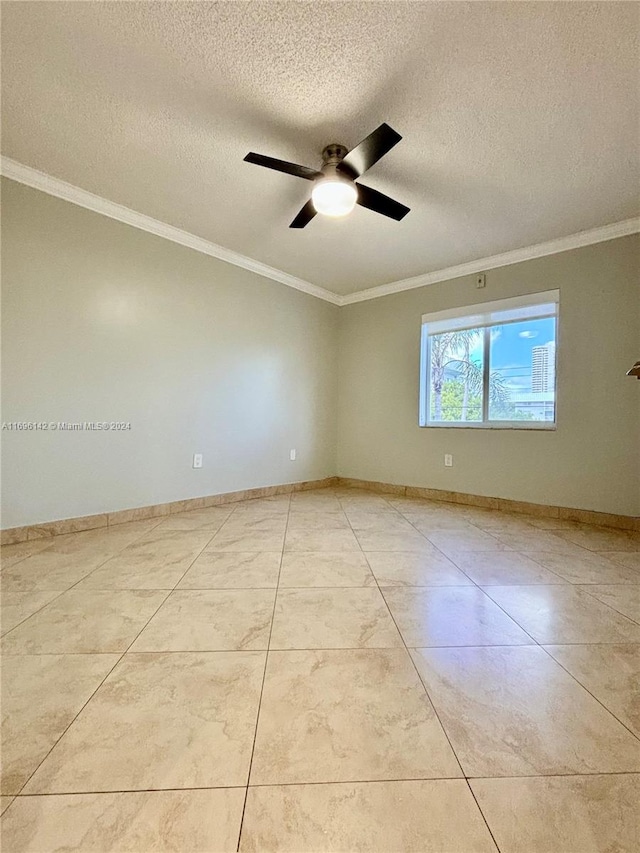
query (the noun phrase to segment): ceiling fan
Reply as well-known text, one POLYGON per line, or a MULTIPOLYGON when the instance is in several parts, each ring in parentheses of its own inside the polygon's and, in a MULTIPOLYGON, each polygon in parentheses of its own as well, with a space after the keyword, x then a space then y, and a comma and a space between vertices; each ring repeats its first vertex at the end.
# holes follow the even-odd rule
POLYGON ((343 145, 334 142, 323 149, 323 166, 318 170, 251 152, 244 157, 245 161, 296 176, 314 182, 311 197, 290 224, 290 228, 304 228, 317 213, 333 217, 344 216, 352 211, 356 203, 399 222, 411 209, 380 192, 355 181, 403 138, 387 124, 383 123, 350 151, 343 145))

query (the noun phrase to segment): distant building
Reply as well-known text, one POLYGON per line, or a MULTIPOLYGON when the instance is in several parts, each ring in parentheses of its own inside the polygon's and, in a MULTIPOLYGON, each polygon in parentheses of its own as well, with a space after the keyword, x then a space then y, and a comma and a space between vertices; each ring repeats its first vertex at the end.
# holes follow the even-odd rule
POLYGON ((549 391, 529 392, 515 391, 511 392, 510 399, 511 405, 519 412, 530 415, 534 420, 541 421, 554 421, 555 415, 555 403, 553 389, 549 391))
POLYGON ((543 345, 532 348, 532 360, 531 389, 532 393, 549 392, 555 391, 555 342, 549 342, 543 345))

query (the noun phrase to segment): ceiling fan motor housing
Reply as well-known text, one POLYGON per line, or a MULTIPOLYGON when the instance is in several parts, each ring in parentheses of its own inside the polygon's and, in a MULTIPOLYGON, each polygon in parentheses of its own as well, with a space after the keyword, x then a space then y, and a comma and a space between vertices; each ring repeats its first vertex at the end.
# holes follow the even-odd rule
POLYGON ((333 180, 340 180, 349 183, 353 183, 352 177, 337 170, 341 162, 348 152, 347 146, 337 143, 331 143, 324 148, 322 154, 324 163, 320 170, 324 179, 329 178, 333 180))
POLYGON ((323 160, 325 165, 336 165, 348 154, 348 149, 344 145, 337 143, 331 143, 324 148, 322 154, 323 160))

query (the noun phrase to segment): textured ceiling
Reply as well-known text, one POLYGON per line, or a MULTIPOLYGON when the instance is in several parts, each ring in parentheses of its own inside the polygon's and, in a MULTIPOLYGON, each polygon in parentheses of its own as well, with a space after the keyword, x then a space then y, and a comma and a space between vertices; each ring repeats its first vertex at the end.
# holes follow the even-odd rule
POLYGON ((345 294, 629 218, 638 213, 638 21, 640 7, 637 3, 251 2, 17 2, 3 3, 3 153, 8 157, 340 294, 345 294), (322 147, 333 140, 351 147, 384 120, 404 135, 403 141, 368 173, 365 182, 409 205, 413 211, 399 224, 359 207, 343 221, 316 217, 304 231, 289 231, 288 224, 308 197, 309 183, 242 162, 248 150, 319 167, 322 147))

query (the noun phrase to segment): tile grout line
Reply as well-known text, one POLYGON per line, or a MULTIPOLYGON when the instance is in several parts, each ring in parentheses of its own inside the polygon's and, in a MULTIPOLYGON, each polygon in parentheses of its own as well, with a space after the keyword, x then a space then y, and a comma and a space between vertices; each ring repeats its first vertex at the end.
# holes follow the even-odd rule
MULTIPOLYGON (((540 646, 547 655, 558 665, 579 685, 610 715, 635 738, 640 741, 640 736, 635 732, 625 723, 609 708, 585 685, 580 681, 578 677, 569 670, 546 649, 544 645, 540 644, 540 646)), ((592 644, 573 644, 588 647, 592 644)), ((562 644, 546 644, 549 645, 564 645, 562 644)), ((611 644, 601 644, 604 645, 613 645, 611 644)), ((633 646, 638 644, 629 644, 633 646)))
MULTIPOLYGON (((496 850, 501 853, 499 846, 487 819, 470 785, 469 780, 442 720, 425 682, 408 647, 381 588, 370 564, 369 564, 384 602, 400 636, 416 673, 442 731, 445 736, 463 776, 464 781, 475 803, 479 813, 495 846, 496 850)), ((404 514, 400 513, 414 528, 421 535, 441 554, 449 560, 448 556, 435 544, 430 541, 404 514)), ((481 588, 467 575, 476 588, 481 588)), ((365 559, 369 562, 364 551, 365 559)), ((463 570, 457 567, 461 571, 466 575, 463 570)), ((457 566, 453 560, 450 561, 457 566)))
MULTIPOLYGON (((558 665, 597 702, 600 706, 637 739, 640 740, 640 737, 627 726, 623 721, 594 694, 572 673, 545 648, 545 645, 565 645, 580 646, 601 645, 606 646, 617 645, 621 643, 601 643, 597 644, 581 643, 573 643, 569 644, 563 643, 546 643, 538 642, 532 637, 535 644, 553 661, 558 665)), ((494 603, 508 616, 509 615, 499 603, 489 596, 494 603)), ((621 644, 627 645, 638 645, 639 641, 621 644)), ((531 636, 514 618, 513 620, 526 633, 531 636)))
MULTIPOLYGON (((540 644, 533 642, 509 643, 496 643, 488 645, 481 645, 477 643, 461 645, 435 645, 423 646, 419 645, 406 647, 413 650, 428 649, 438 650, 453 649, 530 648, 543 647, 547 645, 559 645, 583 648, 600 647, 608 648, 615 645, 640 646, 640 641, 624 643, 584 643, 540 644)), ((161 655, 207 653, 244 654, 251 652, 267 652, 266 648, 249 650, 241 649, 187 649, 154 651, 148 650, 130 652, 139 656, 163 654, 161 655)), ((324 651, 383 650, 398 649, 403 647, 386 645, 363 647, 348 646, 314 647, 299 647, 273 648, 269 651, 324 651)), ((119 652, 38 652, 36 653, 10 653, 2 656, 6 658, 22 658, 56 656, 62 655, 75 657, 108 655, 119 654, 119 652)), ((374 585, 357 589, 375 590, 374 585)))
MULTIPOLYGON (((123 657, 129 652, 133 645, 139 638, 144 631, 177 589, 179 585, 197 560, 211 543, 218 531, 214 531, 211 536, 194 557, 173 587, 157 591, 164 591, 168 589, 168 593, 154 613, 124 652, 123 657)), ((150 652, 150 654, 162 654, 162 652, 150 652)))
MULTIPOLYGON (((633 736, 640 741, 640 737, 634 732, 622 721, 600 700, 575 676, 567 669, 562 665, 560 661, 556 660, 550 652, 545 648, 543 644, 537 641, 517 620, 513 617, 497 602, 492 598, 488 592, 481 588, 479 584, 475 585, 484 592, 490 600, 504 612, 506 616, 514 622, 525 633, 530 637, 535 645, 542 649, 547 656, 557 664, 578 684, 609 714, 633 736)), ((587 646, 592 644, 579 643, 570 645, 581 645, 587 646)), ((497 647, 494 645, 490 646, 478 647, 479 648, 488 648, 497 647)), ((575 585, 567 583, 568 588, 573 588, 575 585)), ((519 644, 513 647, 521 647, 526 644, 519 644)), ((454 647, 457 648, 469 648, 469 646, 454 647)), ((608 643, 598 644, 599 645, 613 645, 608 643)), ((428 648, 444 648, 442 647, 433 647, 429 646, 428 648)), ((637 640, 636 643, 628 643, 631 645, 637 645, 637 640)), ((548 643, 547 645, 557 645, 552 643, 548 643)), ((511 551, 511 553, 520 553, 515 551, 511 551)), ((462 568, 458 567, 462 571, 466 574, 462 568)), ((446 558, 447 555, 441 552, 446 558)), ((557 583, 552 586, 559 586, 557 583)), ((435 543, 431 543, 436 547, 435 543)), ((472 578, 468 578, 474 582, 472 578)), ((629 620, 633 623, 634 625, 633 620, 629 620)), ((563 645, 565 644, 556 644, 558 645, 563 645)), ((504 553, 510 553, 509 551, 504 553)), ((634 584, 629 586, 635 586, 634 584)), ((382 593, 382 594, 384 598, 384 593, 382 593)), ((505 647, 510 647, 508 646, 502 646, 505 647)), ((576 547, 581 547, 580 545, 576 547)), ((438 548, 439 552, 441 550, 438 548)), ((544 586, 543 584, 539 586, 544 586)), ((591 596, 594 598, 596 596, 591 596)), ((453 646, 449 648, 454 648, 453 646)), ((496 541, 500 541, 499 539, 496 541)), ((426 684, 425 687, 426 690, 426 684)), ((435 705, 434 708, 435 711, 435 705)))
MULTIPOLYGON (((406 654, 418 678, 418 683, 422 685, 423 690, 437 720, 441 730, 447 741, 463 778, 465 777, 464 769, 445 729, 429 693, 419 672, 403 636, 388 603, 385 598, 376 576, 364 550, 360 547, 362 552, 376 583, 378 591, 400 638, 406 654)), ((359 540, 347 514, 347 520, 358 543, 360 545, 359 540)), ((340 503, 342 507, 342 501, 340 503)))
MULTIPOLYGON (((109 526, 104 526, 106 527, 92 528, 87 530, 77 531, 71 531, 67 533, 49 537, 51 541, 46 547, 31 554, 27 554, 6 568, 10 569, 22 563, 30 557, 45 553, 56 544, 56 539, 76 535, 81 535, 84 533, 103 533, 109 531, 109 526)), ((157 527, 162 522, 163 518, 159 517, 156 519, 143 519, 127 522, 133 524, 155 521, 155 523, 149 528, 149 532, 157 527)), ((12 547, 10 545, 0 546, 0 557, 1 555, 1 547, 12 547)), ((140 538, 146 534, 140 534, 140 538)), ((33 540, 37 542, 42 540, 33 540)), ((17 545, 22 543, 13 543, 17 545)), ((125 548, 129 546, 124 546, 125 548)))
POLYGON ((498 776, 473 776, 461 777, 439 776, 406 777, 390 779, 343 779, 322 781, 300 782, 259 783, 251 785, 223 785, 156 788, 141 788, 79 791, 22 793, 1 795, 21 799, 48 797, 123 794, 176 792, 191 791, 239 790, 255 788, 307 787, 312 786, 370 784, 381 784, 403 782, 421 782, 456 783, 470 781, 494 781, 518 779, 541 779, 556 778, 561 779, 588 778, 602 776, 628 776, 640 778, 640 771, 594 771, 579 773, 562 773, 498 776))
MULTIPOLYGON (((544 588, 548 586, 572 589, 584 586, 596 586, 600 585, 575 584, 568 581, 550 584, 540 583, 536 584, 528 583, 500 583, 486 584, 473 581, 465 571, 454 563, 454 567, 467 577, 472 582, 468 584, 444 583, 418 583, 410 585, 390 584, 385 584, 385 587, 408 588, 417 588, 421 589, 428 588, 462 588, 474 585, 483 590, 498 587, 518 588, 523 586, 544 588)), ((260 589, 275 589, 275 586, 236 586, 232 587, 226 586, 220 586, 184 587, 183 589, 203 590, 260 589)), ((339 586, 329 586, 325 584, 311 586, 282 586, 282 589, 318 589, 363 588, 362 584, 343 584, 339 586)), ((279 553, 279 549, 269 551, 242 552, 230 551, 219 551, 215 552, 230 555, 240 553, 279 553)), ((29 594, 40 592, 66 592, 66 590, 22 590, 8 591, 29 594)), ((622 589, 640 587, 640 583, 620 584, 607 584, 607 586, 616 586, 622 589)), ((390 554, 399 553, 413 553, 417 554, 421 552, 394 551, 369 551, 368 553, 390 554)), ((336 553, 336 552, 293 551, 291 553, 301 554, 316 553, 336 553)), ((606 605, 632 622, 637 622, 631 617, 627 616, 609 605, 606 605)), ((142 587, 118 587, 117 590, 126 590, 133 591, 138 590, 142 587)), ((163 589, 172 590, 173 587, 167 586, 163 587, 149 587, 141 589, 151 589, 159 590, 163 589)), ((599 600, 593 592, 585 589, 588 593, 602 604, 607 604, 599 600)), ((306 531, 315 533, 322 532, 317 529, 307 528, 306 531)), ((69 590, 88 577, 88 575, 73 584, 69 590)), ((102 589, 102 591, 115 589, 112 587, 102 589)), ((359 553, 355 551, 345 551, 344 553, 359 553)), ((472 553, 494 553, 492 552, 467 552, 472 553)), ((96 568, 101 568, 105 565, 102 564, 96 568)), ((519 552, 508 552, 514 554, 519 552)), ((453 562, 450 557, 448 559, 453 562)))
POLYGON ((22 530, 45 528, 42 535, 0 543, 0 549, 32 542, 37 542, 57 537, 116 528, 126 524, 157 519, 160 523, 173 516, 193 512, 248 503, 248 501, 267 500, 272 497, 285 497, 294 494, 335 488, 336 474, 316 480, 277 484, 240 490, 233 492, 179 499, 161 504, 155 504, 96 513, 92 515, 32 523, 9 528, 3 528, 0 533, 22 530), (142 512, 160 507, 168 508, 175 504, 192 504, 197 501, 221 498, 214 503, 171 510, 158 514, 149 514, 131 518, 125 521, 109 522, 109 515, 142 512), (50 526, 76 521, 80 521, 105 515, 107 519, 105 524, 61 532, 49 533, 50 526), (246 494, 267 491, 271 494, 246 494))
MULTIPOLYGON (((20 795, 24 789, 51 754, 52 752, 66 734, 82 712, 93 698, 124 657, 126 649, 118 658, 113 665, 88 698, 79 709, 61 734, 55 741, 44 757, 37 765, 23 784, 18 795, 20 795)), ((161 605, 159 605, 150 618, 145 624, 144 628, 155 614, 161 605)))
POLYGON ((270 647, 277 602, 279 585, 285 548, 291 510, 291 494, 289 494, 288 508, 280 558, 280 562, 274 595, 273 607, 264 665, 255 723, 251 753, 247 773, 244 800, 238 830, 238 838, 236 848, 236 853, 240 850, 243 829, 253 762, 255 751, 260 714, 268 664, 270 647))
MULTIPOLYGON (((635 586, 640 584, 640 572, 632 568, 631 571, 635 572, 638 576, 638 580, 632 583, 595 583, 577 582, 566 579, 556 571, 548 568, 532 555, 540 552, 534 552, 520 551, 522 555, 530 559, 542 568, 556 575, 560 578, 568 585, 572 587, 581 586, 587 587, 592 586, 635 586)), ((622 569, 629 568, 622 564, 612 563, 611 568, 622 569)), ((587 554, 599 556, 601 552, 592 552, 587 549, 583 549, 587 554)), ((566 552, 546 552, 549 553, 557 553, 560 557, 566 552)), ((566 556, 574 556, 582 558, 582 555, 575 555, 566 553, 566 556)), ((580 549, 582 546, 575 545, 580 549)))
MULTIPOLYGON (((286 545, 286 535, 289 528, 289 520, 291 513, 291 495, 289 495, 289 508, 287 512, 287 523, 285 527, 285 534, 281 551, 279 572, 274 594, 274 607, 272 613, 271 625, 269 635, 268 646, 266 652, 261 691, 258 706, 258 711, 256 717, 256 723, 254 733, 253 744, 249 767, 249 772, 247 778, 247 784, 238 786, 210 786, 210 788, 187 788, 165 789, 146 789, 151 791, 174 790, 206 790, 220 788, 231 788, 236 789, 245 787, 245 796, 238 837, 238 843, 237 848, 239 851, 241 841, 243 821, 246 808, 249 787, 279 787, 279 785, 260 785, 250 786, 251 769, 256 743, 262 697, 265 683, 269 652, 271 651, 271 640, 276 606, 277 606, 278 593, 281 588, 280 584, 280 580, 282 569, 283 557, 286 545)), ((145 624, 141 630, 136 636, 132 642, 107 674, 105 676, 101 682, 81 708, 59 738, 58 738, 45 757, 38 765, 31 775, 24 784, 21 790, 22 791, 45 760, 47 759, 51 752, 57 745, 84 709, 104 683, 111 675, 116 666, 121 662, 125 655, 129 653, 133 644, 138 639, 140 635, 154 618, 167 601, 171 594, 175 591, 195 562, 206 548, 211 544, 211 542, 221 528, 212 533, 211 539, 203 547, 183 573, 180 579, 174 587, 168 590, 167 595, 156 610, 145 624)), ((546 778, 550 775, 556 775, 560 777, 575 777, 586 776, 611 775, 615 776, 620 775, 638 775, 637 772, 629 771, 623 771, 621 772, 605 772, 583 773, 551 774, 546 774, 542 776, 505 777, 468 777, 464 774, 464 778, 479 809, 490 833, 493 839, 493 835, 484 815, 481 810, 469 783, 469 778, 487 778, 491 779, 510 778, 546 778)), ((398 627, 387 603, 377 578, 368 560, 366 552, 363 551, 357 536, 347 515, 347 520, 356 539, 360 551, 364 556, 377 587, 382 597, 401 638, 406 651, 408 652, 414 666, 417 671, 410 652, 398 627)), ((494 604, 500 608, 506 615, 509 619, 519 625, 519 623, 512 617, 496 602, 490 596, 481 585, 477 583, 470 578, 465 571, 455 564, 455 561, 445 554, 445 557, 451 561, 462 574, 469 578, 472 584, 486 594, 494 604)), ((104 565, 111 559, 133 543, 128 544, 124 548, 110 556, 105 562, 98 565, 88 574, 68 588, 72 589, 104 565)), ((444 733, 448 741, 449 739, 435 707, 421 677, 418 671, 418 676, 427 695, 429 701, 444 733)), ((580 681, 567 670, 565 670, 575 681, 601 704, 603 708, 611 714, 617 721, 617 717, 587 689, 580 681)), ((43 794, 25 794, 21 793, 6 796, 20 797, 24 798, 42 796, 60 796, 60 792, 55 792, 43 794)), ((314 782, 292 783, 281 783, 284 785, 299 785, 322 784, 346 784, 342 779, 340 782, 314 782)), ((404 780, 352 780, 355 782, 370 783, 383 783, 387 781, 418 781, 416 780, 404 780)), ((542 647, 549 656, 564 669, 566 668, 550 654, 544 647, 544 645, 531 638, 534 645, 542 647)), ((43 609, 56 600, 68 590, 63 590, 56 597, 39 609, 36 613, 43 609)), ((562 645, 582 645, 586 646, 590 645, 605 646, 612 645, 609 643, 600 643, 596 644, 580 643, 562 645)), ((443 554, 436 545, 429 540, 427 536, 416 528, 415 528, 436 550, 443 554)), ((153 530, 166 519, 161 518, 155 526, 151 528, 145 534, 141 534, 141 539, 153 530)), ((465 648, 470 646, 440 646, 432 648, 465 648)), ((462 768, 456 753, 450 741, 449 743, 462 772, 462 768)), ((235 506, 229 516, 223 523, 222 527, 226 524, 236 510, 235 506)), ((442 781, 455 781, 448 777, 434 777, 442 781)), ((68 793, 74 793, 78 795, 87 794, 92 792, 79 791, 81 792, 65 792, 68 793)), ((572 584, 564 579, 563 585, 573 587, 577 584, 572 584)), ((420 589, 432 589, 437 587, 430 586, 425 587, 413 587, 420 589)), ((471 647, 486 648, 495 647, 495 643, 490 647, 483 646, 473 646, 471 647)), ((635 584, 621 584, 618 586, 630 586, 633 588, 635 584)), ((509 584, 509 586, 528 586, 531 584, 525 584, 515 585, 509 584)), ((308 587, 291 587, 291 589, 305 589, 308 587)), ((404 518, 406 518, 401 511, 395 510, 400 515, 404 518)), ((100 791, 94 793, 118 793, 114 792, 100 791)), ((513 647, 514 644, 501 644, 507 647, 513 647)), ((264 587, 264 589, 274 590, 274 587, 264 587)), ((521 647, 528 644, 522 643, 515 647, 521 647)), ((504 553, 521 553, 514 551, 507 551, 504 553)), ((344 589, 357 588, 363 587, 344 587, 344 589)), ((518 626, 529 636, 522 626, 518 626)), ((636 645, 627 641, 625 644, 632 645, 636 645)), ((625 614, 619 614, 628 619, 631 617, 626 617, 625 614)), ((106 653, 89 653, 92 654, 108 654, 106 653)), ((132 793, 137 791, 140 789, 133 789, 132 793)), ((489 532, 478 528, 482 532, 489 532)), ((318 589, 318 587, 311 587, 311 589, 318 589)), ((458 585, 449 585, 455 588, 458 585)), ((83 654, 81 653, 67 653, 70 654, 83 654)), ((255 587, 247 587, 247 589, 252 589, 255 587)), ((616 613, 615 608, 610 608, 616 613)), ((282 587, 283 590, 290 588, 282 587)), ((333 589, 335 587, 324 587, 333 589)), ((28 616, 23 622, 30 618, 28 616)), ((23 561, 18 561, 17 565, 23 561)), ((473 528, 477 526, 472 524, 473 528)), ((179 531, 183 533, 188 531, 179 531)), ((150 652, 149 654, 158 654, 150 652)), ((141 655, 146 653, 140 652, 141 655)), ((466 584, 465 588, 469 588, 466 584)), ((607 602, 599 602, 605 604, 607 602)), ((621 723, 625 728, 625 724, 621 723)), ((379 647, 382 648, 389 648, 387 647, 379 647)), ((635 733, 631 732, 636 737, 635 733)), ((494 838, 494 843, 497 845, 494 838)), ((343 504, 339 501, 341 506, 343 504)), ((487 535, 494 535, 490 533, 487 535)), ((134 542, 138 541, 137 538, 134 542)), ((539 586, 545 586, 544 584, 539 586)), ((208 589, 208 587, 202 589, 208 589)), ((635 620, 629 620, 632 622, 635 620)), ((18 624, 24 624, 22 622, 18 624)), ((414 525, 409 521, 410 524, 414 525)))
MULTIPOLYGON (((497 602, 487 593, 481 588, 479 584, 475 583, 475 581, 467 575, 474 585, 484 593, 495 605, 499 607, 507 617, 508 618, 521 628, 522 631, 530 637, 534 644, 536 646, 542 649, 549 658, 562 667, 568 675, 570 675, 572 679, 584 689, 592 698, 596 700, 601 707, 626 729, 635 737, 639 739, 637 735, 632 731, 620 720, 618 718, 610 709, 605 706, 603 702, 602 702, 595 696, 574 676, 558 661, 547 651, 542 644, 535 640, 527 630, 515 619, 508 614, 501 605, 497 602)), ((419 672, 415 666, 415 661, 414 666, 424 686, 428 696, 431 703, 442 728, 449 741, 449 737, 441 721, 434 703, 429 694, 426 685, 419 672)), ((387 604, 387 607, 391 616, 394 621, 404 644, 404 638, 399 628, 395 622, 395 618, 394 618, 392 613, 384 596, 382 589, 378 583, 378 587, 383 598, 387 604)), ((439 549, 436 544, 431 542, 425 534, 420 534, 428 541, 442 554, 446 557, 448 556, 439 549)), ((515 648, 521 647, 525 645, 530 645, 528 644, 520 644, 513 646, 513 644, 507 645, 503 645, 502 647, 517 647, 515 648)), ((459 764, 460 764, 460 760, 459 760, 454 748, 450 740, 449 742, 451 747, 455 754, 459 764)), ((475 646, 477 648, 495 648, 495 645, 491 645, 489 646, 475 646)), ((469 648, 470 646, 459 646, 454 648, 469 648)), ((373 573, 377 584, 377 578, 374 573, 372 568, 370 566, 372 573, 373 573)), ((441 647, 433 647, 429 646, 428 648, 443 648, 441 647)), ((590 645, 588 644, 574 644, 577 645, 590 645)), ((405 643, 405 647, 408 652, 408 648, 405 643)), ((422 532, 415 528, 418 533, 422 532)), ((459 570, 466 574, 463 569, 459 570)), ((471 790, 473 796, 475 801, 475 796, 471 790)), ((480 808, 481 814, 485 817, 480 808)), ((364 553, 366 559, 366 552, 362 552, 364 553)), ((511 553, 519 553, 513 551, 511 553)), ((451 649, 455 647, 449 646, 451 649)), ((465 775, 465 779, 467 779, 466 774, 465 775)), ((604 645, 610 645, 608 644, 601 644, 604 645)), ((411 654, 410 656, 413 662, 411 654)), ((460 769, 462 770, 462 765, 460 769)), ((478 806, 480 809, 479 803, 478 806)), ((488 829, 489 827, 487 822, 488 829)), ((412 526, 416 526, 412 524, 412 526)), ((474 646, 470 647, 473 648, 474 646)), ((486 817, 485 822, 486 824, 486 817)), ((357 533, 356 536, 357 539, 357 533)), ((355 535, 355 530, 354 533, 355 535)), ((498 537, 493 537, 496 538, 498 537)), ((499 541, 501 540, 496 540, 499 541)), ((510 552, 505 552, 508 553, 510 552)), ((631 644, 634 645, 636 644, 631 644)), ((476 802, 477 804, 477 799, 476 802)), ((492 836, 493 838, 493 833, 492 836)), ((494 841, 495 843, 495 838, 494 841)), ((497 842, 496 845, 497 847, 497 842)))
MULTIPOLYGON (((123 590, 136 591, 142 589, 147 589, 155 591, 166 591, 170 594, 174 591, 183 578, 203 552, 210 544, 212 540, 221 528, 212 531, 200 528, 187 529, 173 528, 166 528, 167 539, 174 534, 202 534, 211 533, 210 537, 202 548, 198 551, 181 576, 176 585, 172 586, 143 588, 139 587, 111 587, 101 588, 97 587, 92 589, 102 589, 102 591, 117 591, 123 590)), ((147 535, 162 525, 167 518, 163 518, 160 522, 140 537, 112 556, 112 557, 119 556, 130 546, 136 544, 147 535)), ((109 560, 97 567, 88 575, 83 578, 82 581, 86 580, 89 576, 95 573, 99 568, 103 568, 109 560)))
MULTIPOLYGON (((487 820, 472 790, 465 772, 460 760, 441 719, 434 702, 419 671, 392 612, 381 588, 376 575, 368 559, 365 551, 361 549, 376 583, 379 593, 397 630, 410 661, 436 718, 441 730, 447 741, 469 791, 470 791, 481 817, 498 852, 500 853, 500 849, 487 820)), ((442 555, 443 553, 435 544, 431 543, 442 555)), ((355 536, 360 545, 360 542, 355 531, 352 527, 355 536)), ((400 512, 401 516, 411 524, 409 520, 400 512)), ((347 515, 347 519, 351 527, 351 521, 347 515)), ((412 524, 418 533, 423 534, 412 524)), ((430 542, 425 535, 425 541, 430 542)))
MULTIPOLYGON (((632 618, 618 610, 617 608, 607 602, 600 599, 592 592, 588 588, 583 591, 592 598, 602 604, 610 608, 614 612, 631 622, 632 624, 640 626, 640 621, 632 618)), ((632 589, 639 585, 640 585, 640 577, 638 583, 639 584, 595 584, 592 586, 618 586, 623 588, 628 587, 632 589)), ((581 585, 587 587, 590 585, 581 585)))
MULTIPOLYGON (((0 639, 3 639, 8 636, 11 632, 25 623, 33 616, 37 615, 41 611, 50 604, 54 603, 58 599, 69 590, 63 590, 59 591, 55 590, 50 591, 59 593, 44 604, 32 613, 31 613, 7 631, 0 634, 0 639)), ((47 592, 47 590, 36 590, 32 592, 47 592)), ((4 651, 2 655, 6 654, 4 651)), ((20 592, 19 590, 14 592, 20 592)))
MULTIPOLYGON (((622 721, 572 673, 567 669, 545 648, 543 643, 538 641, 513 617, 497 602, 486 592, 491 601, 497 606, 532 639, 535 646, 539 647, 577 683, 607 712, 636 738, 640 740, 640 738, 622 721)), ((608 646, 619 644, 617 643, 602 643, 598 644, 578 643, 567 644, 561 643, 548 643, 545 645, 572 645, 579 646, 602 645, 608 646)), ((520 648, 528 644, 512 644, 508 645, 502 645, 507 648, 511 647, 520 648)), ((477 648, 490 648, 501 647, 494 645, 481 647, 477 645, 477 648)), ((473 646, 461 646, 455 647, 451 646, 448 648, 473 648, 473 646)), ((630 645, 638 645, 639 641, 624 644, 630 645)), ((444 647, 426 647, 429 648, 446 648, 444 647)), ((572 587, 568 583, 567 586, 572 587)))
MULTIPOLYGON (((11 632, 25 623, 33 616, 40 612, 51 604, 56 601, 63 595, 73 589, 85 580, 96 571, 104 566, 112 559, 120 554, 129 547, 137 542, 157 527, 157 523, 131 542, 111 554, 101 563, 96 566, 85 575, 65 589, 58 592, 60 593, 37 610, 32 613, 8 631, 2 634, 2 639, 8 636, 11 632)), ((48 590, 26 590, 27 593, 34 592, 47 592, 48 590)), ((9 590, 9 592, 23 592, 20 590, 9 590)), ((37 553, 44 553, 49 549, 47 548, 37 553)), ((20 560, 15 566, 24 561, 20 560)), ((56 592, 58 590, 51 590, 49 591, 56 592)), ((13 565, 9 567, 9 569, 13 568, 13 565)), ((79 531, 82 532, 90 532, 88 531, 79 531)))
POLYGON ((630 566, 623 562, 618 557, 608 556, 614 554, 622 554, 627 556, 630 554, 638 555, 640 560, 640 551, 636 552, 632 551, 606 551, 595 552, 604 556, 605 559, 617 567, 619 566, 640 573, 640 561, 638 568, 630 566))
POLYGON ((484 813, 473 789, 470 783, 469 778, 465 777, 465 782, 478 810, 495 846, 498 853, 501 853, 501 849, 498 844, 497 840, 491 828, 487 817, 484 813))
MULTIPOLYGON (((75 714, 69 723, 44 756, 38 763, 23 784, 17 794, 9 794, 6 796, 28 796, 21 793, 34 776, 75 722, 86 707, 123 659, 130 651, 132 646, 140 636, 165 603, 197 559, 208 546, 218 531, 217 530, 212 532, 211 536, 195 556, 172 589, 167 588, 162 590, 151 590, 149 591, 167 592, 165 597, 119 657, 87 699, 75 714)), ((72 589, 100 568, 110 561, 109 560, 118 555, 154 530, 166 519, 162 517, 155 524, 134 540, 113 553, 104 561, 65 590, 60 593, 60 596, 72 589)), ((83 654, 87 655, 106 654, 118 654, 118 652, 102 652, 64 653, 48 653, 51 654, 83 654)), ((22 655, 10 655, 10 657, 22 657, 22 655)), ((229 516, 232 515, 236 508, 235 506, 229 516)), ((7 635, 12 632, 10 630, 7 635)))
MULTIPOLYGON (((506 586, 510 587, 525 586, 538 586, 542 587, 547 586, 566 586, 567 588, 574 589, 577 587, 585 587, 585 592, 591 595, 591 597, 610 608, 612 610, 625 618, 635 624, 640 624, 640 623, 625 614, 620 612, 612 605, 602 601, 595 596, 588 588, 590 586, 608 586, 633 587, 640 585, 640 572, 636 583, 602 584, 601 583, 595 584, 578 583, 568 580, 552 569, 549 569, 531 555, 532 552, 526 552, 513 549, 501 552, 507 554, 514 553, 520 556, 523 556, 530 559, 543 569, 555 575, 560 579, 560 583, 548 584, 529 584, 525 583, 519 584, 480 584, 474 581, 463 568, 458 565, 455 560, 442 552, 441 553, 455 564, 457 568, 467 576, 474 583, 488 595, 490 594, 485 590, 494 586, 506 586)), ((594 554, 599 555, 599 552, 594 552, 579 545, 575 545, 576 548, 580 548, 588 554, 594 554)), ((503 542, 499 538, 489 531, 483 529, 478 527, 480 531, 492 536, 498 541, 503 542)), ((504 612, 525 631, 524 627, 519 624, 516 619, 505 611, 504 612)), ((493 598, 491 600, 503 609, 493 598)), ((467 522, 476 527, 472 522, 467 522)), ((627 568, 621 564, 620 564, 623 568, 627 568)), ((613 564, 613 568, 618 567, 613 564)), ((478 554, 483 552, 474 552, 478 554)), ((411 523, 410 519, 406 519, 411 523)), ((422 534, 427 538, 426 534, 422 534)), ((437 547, 435 543, 433 547, 437 547)), ((557 553, 562 554, 562 552, 558 552, 557 553)))
MULTIPOLYGON (((171 593, 170 591, 158 606, 133 639, 119 657, 97 686, 91 693, 88 699, 85 701, 61 734, 55 741, 44 757, 37 765, 29 776, 25 781, 22 786, 19 793, 23 791, 25 787, 29 783, 40 768, 49 757, 53 751, 61 741, 86 707, 124 658, 132 646, 161 608, 171 593)), ((118 654, 104 652, 102 654, 118 654)), ((150 530, 155 530, 156 525, 150 530)), ((127 546, 120 550, 125 550, 127 546)), ((205 545, 199 553, 204 549, 205 545)), ((106 559, 105 563, 109 561, 106 559)), ((183 575, 186 574, 187 569, 183 575)), ((139 541, 137 539, 133 541, 139 541)), ((117 553, 121 553, 119 550, 117 553)))
MULTIPOLYGON (((535 645, 539 645, 529 632, 525 630, 523 626, 512 617, 486 593, 484 589, 476 582, 443 551, 424 534, 421 534, 440 554, 452 562, 458 569, 460 571, 467 576, 474 586, 478 589, 506 615, 508 619, 520 628, 532 640, 535 645)), ((519 553, 514 551, 507 551, 506 553, 519 553)), ((419 528, 415 528, 418 533, 420 533, 419 528)), ((517 644, 520 645, 530 645, 528 644, 517 644)), ((484 646, 488 648, 492 646, 484 646)), ((494 537, 498 542, 497 537, 494 537)), ((382 594, 384 598, 384 593, 382 593, 382 594)), ((412 524, 412 526, 416 526, 412 524)))

